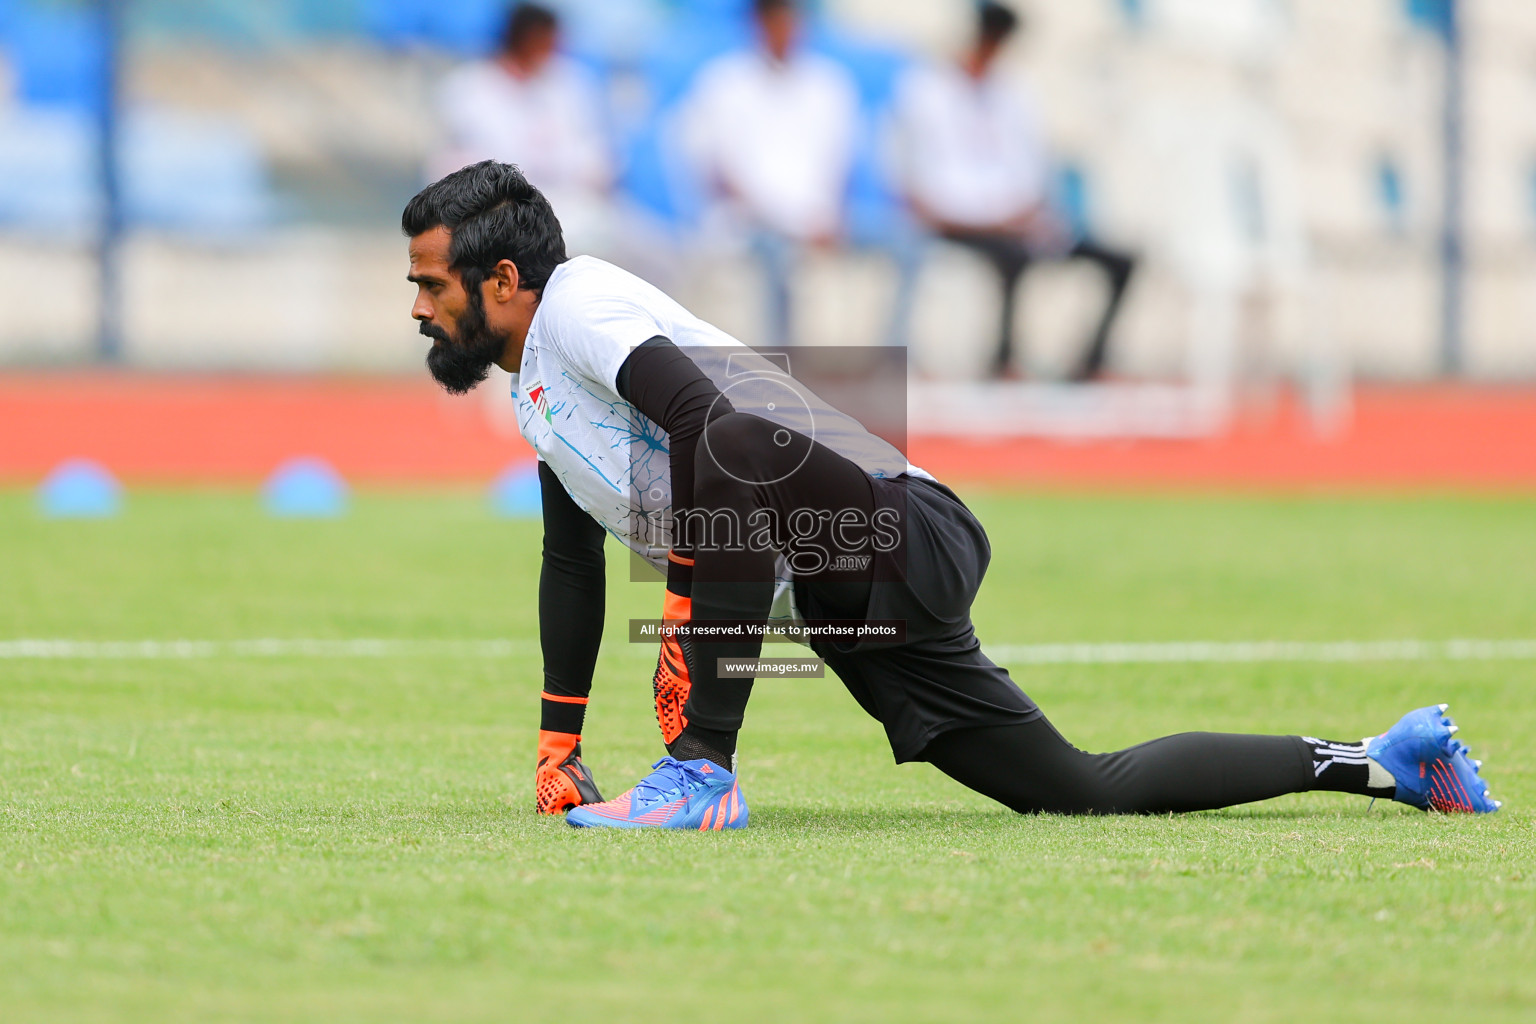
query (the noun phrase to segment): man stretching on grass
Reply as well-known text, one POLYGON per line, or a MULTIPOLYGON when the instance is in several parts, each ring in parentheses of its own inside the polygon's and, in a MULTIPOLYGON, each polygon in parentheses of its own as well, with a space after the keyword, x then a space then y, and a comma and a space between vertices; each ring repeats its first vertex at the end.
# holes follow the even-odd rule
POLYGON ((546 199, 511 165, 486 161, 450 174, 411 199, 402 218, 417 295, 412 314, 433 343, 426 364, 448 391, 463 394, 485 379, 493 362, 512 373, 520 430, 539 455, 545 532, 538 600, 545 678, 536 785, 537 807, 581 826, 717 829, 746 826, 749 812, 735 773, 735 750, 752 680, 721 676, 721 663, 756 660, 765 621, 897 624, 901 638, 812 639, 811 646, 886 731, 897 761, 928 761, 951 778, 1020 812, 1155 813, 1212 809, 1313 789, 1347 792, 1446 811, 1489 812, 1498 808, 1441 705, 1414 710, 1381 737, 1338 743, 1309 737, 1184 733, 1099 756, 1074 748, 980 647, 968 614, 990 556, 982 526, 951 491, 769 362, 643 281, 598 259, 566 256, 560 225, 546 199), (580 734, 603 625, 605 537, 609 532, 667 574, 664 619, 701 628, 665 639, 654 680, 657 715, 668 753, 633 789, 605 803, 580 758, 580 734))

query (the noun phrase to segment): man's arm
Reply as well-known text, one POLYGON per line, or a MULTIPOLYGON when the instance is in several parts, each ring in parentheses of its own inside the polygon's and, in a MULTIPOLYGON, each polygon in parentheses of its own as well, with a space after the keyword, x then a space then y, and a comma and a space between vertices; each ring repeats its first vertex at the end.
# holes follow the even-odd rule
POLYGON ((601 641, 605 609, 605 586, 604 529, 576 505, 547 464, 538 463, 542 497, 544 535, 539 590, 540 641, 543 655, 546 702, 543 711, 544 727, 579 735, 601 641))
POLYGON ((713 382, 676 344, 664 337, 653 337, 634 349, 619 369, 616 383, 618 394, 669 434, 669 458, 674 537, 673 553, 690 558, 691 550, 683 525, 695 503, 693 498, 696 450, 707 423, 735 410, 713 382))
MULTIPOLYGON (((616 388, 622 397, 668 433, 673 522, 673 549, 669 553, 663 619, 671 623, 691 621, 693 553, 686 525, 694 505, 695 460, 698 444, 708 422, 734 410, 730 403, 694 361, 668 339, 654 336, 633 350, 617 373, 616 388)), ((669 752, 687 724, 684 711, 695 675, 691 662, 692 643, 668 635, 663 641, 653 682, 657 721, 669 752)))
POLYGON ((544 671, 535 804, 540 813, 559 813, 572 803, 599 802, 601 798, 579 759, 584 717, 601 640, 605 608, 604 529, 576 505, 547 464, 539 462, 544 532, 539 591, 539 625, 544 671))

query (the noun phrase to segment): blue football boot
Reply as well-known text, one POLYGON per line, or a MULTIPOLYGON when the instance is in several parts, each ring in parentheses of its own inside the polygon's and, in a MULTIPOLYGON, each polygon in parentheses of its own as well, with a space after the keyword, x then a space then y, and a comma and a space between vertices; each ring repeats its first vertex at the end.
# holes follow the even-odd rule
POLYGON ((714 830, 741 828, 748 824, 748 810, 735 775, 706 759, 680 761, 668 756, 656 762, 651 773, 630 790, 607 802, 586 804, 572 808, 566 815, 567 823, 574 827, 659 828, 714 830))
POLYGON ((1448 813, 1491 813, 1500 809, 1501 803, 1491 798, 1487 782, 1478 775, 1482 763, 1469 758, 1469 748, 1453 737, 1458 729, 1447 715, 1448 705, 1441 704, 1409 712, 1389 731, 1368 741, 1366 755, 1391 772, 1396 784, 1394 800, 1425 810, 1432 809, 1448 813))

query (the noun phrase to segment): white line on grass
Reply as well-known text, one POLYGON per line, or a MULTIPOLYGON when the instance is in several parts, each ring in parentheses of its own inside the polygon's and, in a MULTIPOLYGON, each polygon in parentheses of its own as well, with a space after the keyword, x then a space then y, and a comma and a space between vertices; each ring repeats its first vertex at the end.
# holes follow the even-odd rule
POLYGON ((530 641, 488 640, 315 639, 268 639, 221 641, 191 640, 87 641, 55 639, 22 639, 0 642, 0 659, 183 659, 261 657, 359 658, 415 656, 454 656, 500 658, 537 652, 539 645, 530 641))
POLYGON ((1284 641, 1231 642, 1108 643, 999 645, 984 649, 998 661, 1026 664, 1086 664, 1324 662, 1507 660, 1536 659, 1536 640, 1457 639, 1436 641, 1410 640, 1310 642, 1284 641))
MULTIPOLYGON (((1536 659, 1536 639, 1492 640, 1485 639, 1411 640, 1311 642, 1285 641, 1133 643, 1010 644, 984 647, 992 658, 1010 664, 1088 664, 1322 662, 1522 660, 1536 659)), ((0 642, 0 660, 37 659, 200 659, 266 657, 332 658, 375 658, 425 656, 504 658, 538 653, 536 641, 496 640, 364 639, 268 639, 222 641, 190 640, 86 641, 62 639, 19 639, 0 642)), ((655 657, 651 645, 615 645, 634 654, 655 657)))

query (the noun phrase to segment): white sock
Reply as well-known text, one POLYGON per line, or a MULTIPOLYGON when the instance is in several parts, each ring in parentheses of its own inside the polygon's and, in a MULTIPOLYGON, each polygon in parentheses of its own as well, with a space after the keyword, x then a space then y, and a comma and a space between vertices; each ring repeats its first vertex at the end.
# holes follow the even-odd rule
MULTIPOLYGON (((1395 779, 1391 772, 1378 763, 1375 759, 1367 755, 1368 777, 1368 785, 1372 788, 1396 787, 1395 779)), ((1366 737, 1362 742, 1368 749, 1370 744, 1376 737, 1366 737)))

